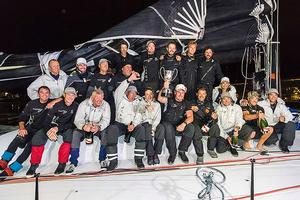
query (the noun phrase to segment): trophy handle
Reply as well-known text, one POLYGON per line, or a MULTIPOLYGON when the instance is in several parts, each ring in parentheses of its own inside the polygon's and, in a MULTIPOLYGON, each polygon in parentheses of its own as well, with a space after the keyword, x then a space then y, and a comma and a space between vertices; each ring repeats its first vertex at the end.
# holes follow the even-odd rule
POLYGON ((175 80, 178 74, 178 69, 176 68, 173 70, 174 72, 172 80, 173 82, 175 80), (176 74, 176 75, 175 76, 175 74, 176 74))
POLYGON ((163 76, 165 73, 165 68, 163 67, 161 67, 159 71, 160 76, 162 79, 163 80, 164 80, 164 76, 163 76))

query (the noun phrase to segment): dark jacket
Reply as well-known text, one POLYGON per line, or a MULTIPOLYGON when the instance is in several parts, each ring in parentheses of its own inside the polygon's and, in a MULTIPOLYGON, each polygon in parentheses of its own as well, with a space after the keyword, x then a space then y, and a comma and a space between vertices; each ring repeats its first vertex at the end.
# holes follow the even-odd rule
POLYGON ((188 98, 192 99, 196 93, 197 83, 197 72, 199 63, 198 60, 194 57, 186 56, 184 56, 182 57, 180 75, 181 83, 185 85, 187 88, 187 94, 188 98))
POLYGON ((178 75, 175 74, 173 75, 177 77, 171 82, 171 85, 177 85, 180 81, 179 73, 181 69, 181 62, 176 60, 176 56, 175 55, 171 57, 167 54, 163 56, 165 57, 160 61, 160 68, 162 68, 162 67, 166 70, 175 70, 175 68, 178 72, 178 75))
POLYGON ((211 102, 206 100, 202 102, 202 101, 197 100, 191 104, 198 107, 198 111, 197 112, 193 112, 194 116, 194 123, 200 126, 201 127, 205 124, 212 119, 211 116, 211 115, 214 110, 213 106, 211 102))
POLYGON ((77 102, 74 101, 70 106, 67 106, 64 101, 65 100, 63 100, 58 103, 54 105, 52 109, 50 109, 44 121, 44 129, 46 132, 53 127, 58 127, 58 131, 60 132, 69 129, 74 128, 74 124, 73 123, 78 106, 77 102))
POLYGON ((24 122, 27 128, 29 126, 34 129, 38 129, 42 127, 43 122, 49 110, 49 109, 46 108, 46 106, 49 101, 45 103, 41 103, 39 98, 34 100, 32 100, 27 103, 24 109, 19 116, 18 121, 19 122, 24 122))
POLYGON ((112 84, 113 76, 110 74, 103 75, 98 72, 99 73, 96 73, 92 76, 90 84, 88 91, 88 96, 90 96, 95 88, 100 88, 104 93, 104 99, 108 101, 112 100, 113 102, 112 94, 113 88, 112 84))
POLYGON ((173 98, 168 100, 167 106, 166 110, 162 113, 162 121, 165 121, 170 123, 174 125, 177 125, 181 123, 186 119, 185 115, 186 111, 190 110, 190 103, 185 100, 181 101, 183 102, 178 102, 173 98))
POLYGON ((123 57, 119 52, 118 54, 114 54, 110 60, 111 60, 112 64, 112 68, 115 69, 116 74, 117 73, 121 72, 121 68, 126 64, 131 64, 134 70, 136 67, 136 63, 134 57, 127 53, 126 57, 123 57))
POLYGON ((216 83, 215 82, 216 80, 218 84, 223 76, 223 74, 221 68, 218 62, 214 59, 207 61, 205 60, 200 63, 198 71, 198 85, 204 84, 208 84, 212 86, 216 83))
MULTIPOLYGON (((249 106, 242 106, 242 111, 248 111, 250 115, 251 114, 257 114, 259 112, 263 112, 264 114, 264 108, 258 105, 254 106, 253 106, 247 105, 249 106)), ((245 120, 247 125, 254 127, 258 126, 257 119, 253 119, 255 120, 245 120)))
POLYGON ((77 92, 77 98, 74 100, 79 103, 80 103, 87 98, 87 94, 88 88, 90 84, 91 79, 93 74, 89 72, 81 73, 80 72, 76 70, 77 71, 72 72, 68 78, 66 83, 65 88, 68 87, 74 87, 77 92))

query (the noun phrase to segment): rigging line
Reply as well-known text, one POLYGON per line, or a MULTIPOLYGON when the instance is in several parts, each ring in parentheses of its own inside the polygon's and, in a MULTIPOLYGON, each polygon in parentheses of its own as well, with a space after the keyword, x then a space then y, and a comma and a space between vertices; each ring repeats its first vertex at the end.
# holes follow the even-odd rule
POLYGON ((247 83, 247 77, 245 77, 243 70, 243 65, 245 57, 245 55, 247 55, 246 62, 246 74, 247 72, 247 65, 248 61, 247 63, 248 55, 248 48, 250 47, 246 47, 244 53, 241 66, 241 70, 242 76, 243 76, 245 80, 243 89, 242 98, 243 100, 245 96, 246 85, 247 83))
POLYGON ((27 76, 12 78, 0 79, 0 82, 8 81, 15 80, 23 79, 37 77, 41 75, 33 75, 31 76, 27 76))
POLYGON ((171 29, 169 25, 162 15, 161 15, 157 9, 152 6, 149 6, 149 8, 151 8, 161 19, 173 34, 174 35, 176 40, 179 42, 182 47, 186 46, 180 41, 180 40, 177 36, 175 32, 171 29))
POLYGON ((241 66, 241 70, 242 76, 246 79, 254 79, 254 77, 247 77, 247 73, 245 76, 243 69, 244 65, 243 67, 244 64, 245 56, 247 56, 245 66, 248 67, 249 63, 248 64, 249 54, 249 48, 251 47, 246 47, 244 53, 242 60, 241 66))
POLYGON ((9 57, 13 55, 14 54, 10 54, 6 56, 1 63, 0 65, 1 67, 4 63, 9 57))
MULTIPOLYGON (((292 185, 294 186, 290 186, 276 189, 263 192, 257 193, 253 196, 257 196, 256 197, 270 194, 279 192, 293 189, 299 189, 300 187, 300 185, 292 185)), ((247 199, 251 196, 248 195, 247 196, 237 197, 238 198, 233 198, 233 200, 238 200, 247 199)))

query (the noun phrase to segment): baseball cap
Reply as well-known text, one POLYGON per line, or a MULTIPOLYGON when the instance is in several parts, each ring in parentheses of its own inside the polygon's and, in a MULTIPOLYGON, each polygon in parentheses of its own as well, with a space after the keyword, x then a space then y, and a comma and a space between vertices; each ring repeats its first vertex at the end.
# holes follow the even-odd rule
POLYGON ((108 62, 110 61, 104 58, 103 58, 99 60, 98 64, 101 64, 103 62, 108 62))
POLYGON ((128 87, 126 91, 133 91, 137 93, 138 93, 137 88, 134 86, 132 85, 128 87))
POLYGON ((153 43, 155 45, 157 44, 153 41, 155 40, 149 40, 148 42, 147 40, 146 46, 147 48, 149 44, 153 43))
POLYGON ((65 95, 67 93, 71 93, 77 95, 77 90, 76 92, 75 88, 71 87, 67 87, 64 91, 65 95))
POLYGON ((228 77, 223 77, 220 82, 223 83, 221 82, 226 82, 230 83, 230 81, 228 77))
POLYGON ((258 97, 259 99, 259 93, 256 91, 249 91, 247 95, 247 98, 248 100, 253 98, 254 97, 258 97))
POLYGON ((221 98, 227 97, 232 98, 229 92, 224 92, 221 94, 221 98))
POLYGON ((279 93, 277 89, 273 88, 271 88, 270 90, 269 88, 268 94, 273 93, 277 93, 275 94, 279 95, 279 93))
POLYGON ((182 84, 177 84, 175 88, 175 91, 184 90, 182 91, 187 92, 187 88, 182 84))
POLYGON ((85 58, 80 57, 80 58, 77 59, 76 63, 77 65, 82 64, 87 65, 87 62, 85 58))

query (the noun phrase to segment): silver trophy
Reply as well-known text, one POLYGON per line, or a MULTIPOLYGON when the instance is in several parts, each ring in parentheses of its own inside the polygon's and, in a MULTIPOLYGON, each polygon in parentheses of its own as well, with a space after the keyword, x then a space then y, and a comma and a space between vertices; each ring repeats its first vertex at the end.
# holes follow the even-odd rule
MULTIPOLYGON (((165 81, 169 81, 170 83, 175 80, 178 74, 178 69, 176 68, 172 70, 167 70, 163 67, 161 67, 160 70, 160 74, 161 78, 165 81)), ((162 92, 162 96, 167 97, 171 97, 172 93, 172 90, 169 88, 164 88, 162 92)))

